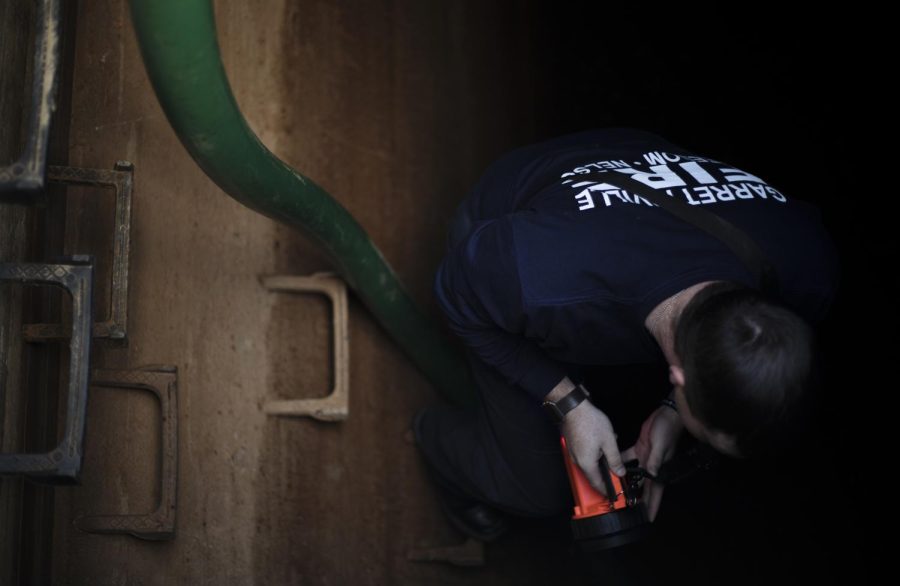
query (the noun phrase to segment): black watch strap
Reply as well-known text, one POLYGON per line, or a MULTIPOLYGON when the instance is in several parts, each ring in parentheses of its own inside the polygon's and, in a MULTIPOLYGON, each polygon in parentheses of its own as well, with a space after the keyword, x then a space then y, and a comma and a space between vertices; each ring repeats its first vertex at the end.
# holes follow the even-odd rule
POLYGON ((553 421, 557 424, 562 424, 566 414, 573 409, 590 396, 587 390, 580 383, 563 398, 556 402, 550 401, 544 401, 542 405, 544 409, 553 421))

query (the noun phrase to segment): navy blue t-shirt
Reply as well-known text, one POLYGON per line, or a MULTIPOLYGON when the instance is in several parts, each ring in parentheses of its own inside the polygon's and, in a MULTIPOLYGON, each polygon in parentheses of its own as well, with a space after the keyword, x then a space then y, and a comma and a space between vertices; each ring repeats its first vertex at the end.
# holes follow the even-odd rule
POLYGON ((659 361, 663 355, 643 323, 653 307, 680 290, 705 280, 727 280, 757 287, 745 265, 719 240, 627 191, 616 188, 591 171, 627 174, 649 187, 720 215, 754 239, 776 269, 783 303, 813 323, 821 319, 835 296, 837 284, 837 255, 814 206, 785 196, 760 178, 714 159, 698 156, 651 133, 632 129, 604 129, 572 135, 513 151, 491 166, 461 206, 460 215, 472 224, 465 238, 453 245, 438 270, 434 289, 451 327, 483 362, 494 367, 508 381, 541 400, 568 372, 569 365, 633 364, 659 361))

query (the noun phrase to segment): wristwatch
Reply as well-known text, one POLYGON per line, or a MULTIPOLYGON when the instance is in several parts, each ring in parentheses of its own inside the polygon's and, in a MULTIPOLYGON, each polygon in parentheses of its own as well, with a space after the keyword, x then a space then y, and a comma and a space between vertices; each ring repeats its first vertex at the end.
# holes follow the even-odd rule
POLYGON ((580 404, 584 400, 589 398, 590 395, 583 385, 579 384, 564 397, 558 401, 544 401, 542 406, 552 420, 557 424, 562 424, 566 414, 580 404))

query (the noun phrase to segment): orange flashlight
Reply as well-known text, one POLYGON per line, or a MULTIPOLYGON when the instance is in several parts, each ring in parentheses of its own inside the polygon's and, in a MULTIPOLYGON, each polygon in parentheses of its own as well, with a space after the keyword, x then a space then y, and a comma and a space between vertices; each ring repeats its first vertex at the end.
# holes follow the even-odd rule
POLYGON ((566 445, 565 438, 561 438, 565 464, 569 478, 575 504, 571 523, 575 541, 583 551, 597 551, 616 547, 639 540, 647 534, 650 526, 645 507, 639 500, 641 475, 626 474, 625 480, 611 473, 604 457, 600 459, 600 469, 609 498, 592 488, 580 467, 572 460, 566 445))

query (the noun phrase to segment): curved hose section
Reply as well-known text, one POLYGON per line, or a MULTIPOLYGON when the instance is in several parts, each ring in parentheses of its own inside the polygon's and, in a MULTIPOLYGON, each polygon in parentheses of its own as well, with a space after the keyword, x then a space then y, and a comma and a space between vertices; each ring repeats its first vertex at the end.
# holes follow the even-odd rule
POLYGON ((460 355, 428 317, 419 310, 397 280, 396 275, 355 219, 327 192, 273 155, 259 140, 244 119, 230 89, 219 52, 211 0, 130 0, 131 12, 145 66, 160 103, 179 139, 203 171, 226 193, 249 208, 305 232, 326 249, 340 274, 381 324, 431 382, 447 397, 458 404, 470 404, 473 398, 468 371, 460 355))

